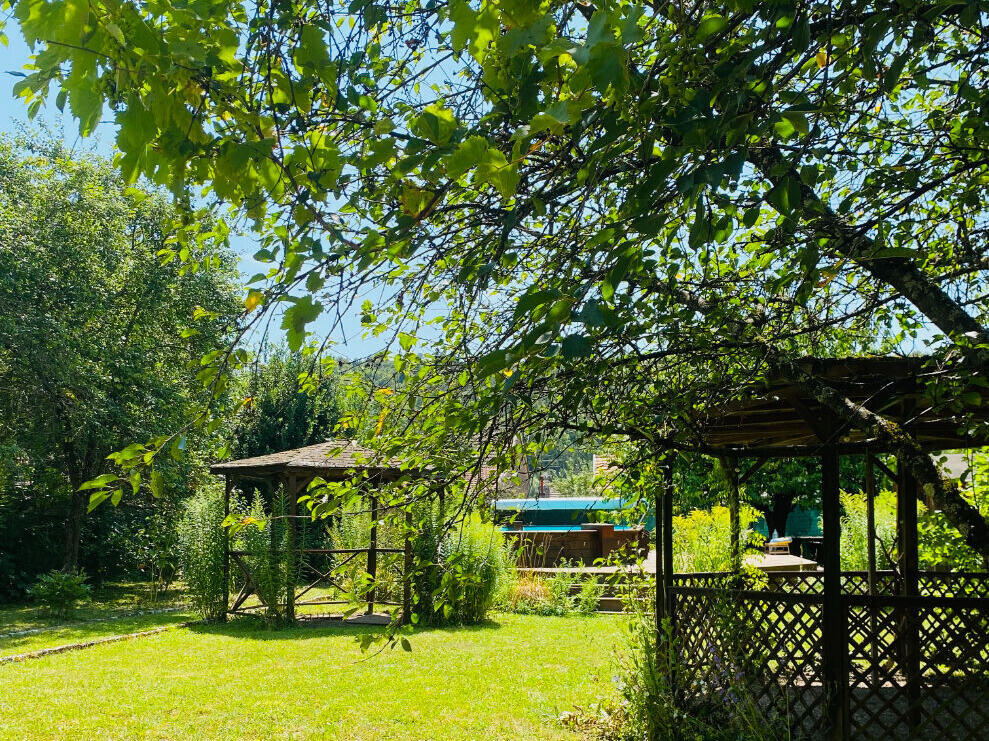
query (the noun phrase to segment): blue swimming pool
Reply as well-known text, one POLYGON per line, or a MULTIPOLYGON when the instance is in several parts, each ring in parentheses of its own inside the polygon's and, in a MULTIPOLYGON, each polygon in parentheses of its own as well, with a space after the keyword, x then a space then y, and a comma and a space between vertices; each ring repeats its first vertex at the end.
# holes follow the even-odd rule
MULTIPOLYGON (((564 532, 571 529, 579 529, 583 523, 614 520, 619 530, 638 523, 638 518, 632 522, 621 512, 630 503, 622 498, 570 497, 546 497, 508 498, 494 500, 493 505, 497 519, 505 524, 510 521, 526 530, 539 530, 564 532)), ((653 527, 654 518, 647 513, 644 524, 647 529, 653 527)))
MULTIPOLYGON (((519 528, 515 528, 508 526, 501 528, 505 531, 518 532, 569 532, 580 531, 583 529, 579 526, 574 527, 568 526, 555 526, 551 525, 543 526, 535 525, 533 526, 526 526, 519 528)), ((613 528, 617 531, 630 530, 635 529, 631 527, 618 525, 613 528)))

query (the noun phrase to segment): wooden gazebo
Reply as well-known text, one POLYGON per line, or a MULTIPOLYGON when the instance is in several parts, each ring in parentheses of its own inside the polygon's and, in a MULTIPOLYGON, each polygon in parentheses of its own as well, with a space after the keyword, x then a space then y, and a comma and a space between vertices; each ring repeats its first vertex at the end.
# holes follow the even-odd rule
MULTIPOLYGON (((897 464, 895 472, 876 456, 896 453, 888 444, 842 422, 790 375, 753 387, 743 401, 706 413, 674 449, 700 452, 719 457, 728 474, 732 523, 732 570, 724 573, 674 574, 672 563, 673 468, 667 467, 666 484, 657 500, 658 616, 670 622, 676 658, 675 695, 688 711, 738 701, 732 688, 740 677, 761 713, 787 725, 793 737, 843 739, 989 739, 989 577, 986 573, 926 572, 919 570, 917 519, 918 486, 906 465, 897 464), (810 456, 820 459, 823 520, 822 568, 816 572, 775 572, 754 580, 740 570, 739 488, 768 458, 810 456), (870 532, 868 572, 841 572, 839 547, 840 517, 838 466, 841 455, 866 455, 866 483, 870 532), (873 506, 877 470, 893 478, 897 494, 897 562, 893 571, 876 571, 873 506), (753 461, 743 474, 738 465, 743 458, 753 461)), ((989 446, 989 390, 931 369, 923 358, 878 358, 800 360, 797 366, 853 403, 895 421, 929 452, 989 446)))
MULTIPOLYGON (((224 563, 225 584, 229 585, 231 564, 241 572, 243 586, 231 603, 229 593, 226 598, 229 614, 245 614, 255 609, 274 608, 290 620, 295 619, 297 606, 349 605, 350 600, 327 599, 314 593, 317 586, 335 583, 331 569, 314 569, 301 588, 290 579, 301 570, 295 567, 304 559, 312 557, 338 558, 337 567, 352 560, 366 558, 366 572, 373 586, 366 596, 366 616, 375 616, 375 606, 386 604, 377 599, 373 585, 378 572, 380 554, 396 554, 402 557, 402 576, 401 621, 408 622, 411 612, 411 589, 409 579, 412 558, 407 526, 403 548, 383 548, 378 545, 377 523, 384 512, 384 505, 376 494, 376 488, 384 484, 419 475, 396 460, 382 460, 373 452, 351 441, 337 440, 270 454, 218 463, 211 467, 211 472, 225 477, 224 511, 229 516, 232 490, 239 485, 248 484, 271 493, 281 488, 287 510, 287 554, 290 560, 285 604, 266 605, 254 582, 246 553, 232 549, 228 538, 224 563), (370 520, 369 542, 366 548, 338 548, 306 547, 305 542, 297 543, 299 530, 310 520, 309 513, 298 514, 298 498, 317 477, 327 482, 360 481, 370 520), (258 604, 247 605, 250 596, 258 598, 258 604)), ((410 514, 405 512, 406 525, 410 514)))

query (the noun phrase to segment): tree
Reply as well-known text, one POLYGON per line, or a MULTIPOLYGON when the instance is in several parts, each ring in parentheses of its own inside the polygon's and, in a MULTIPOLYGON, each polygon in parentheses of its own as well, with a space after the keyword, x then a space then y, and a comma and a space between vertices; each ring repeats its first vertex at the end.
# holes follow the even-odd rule
POLYGON ((249 457, 288 450, 325 441, 331 438, 347 409, 346 389, 341 377, 325 364, 281 348, 272 348, 244 378, 246 397, 250 399, 241 414, 233 434, 232 453, 238 457, 249 457))
MULTIPOLYGON (((208 398, 195 376, 202 355, 226 346, 229 319, 235 311, 232 263, 219 243, 198 256, 211 262, 211 269, 189 270, 177 261, 163 263, 158 256, 172 237, 173 209, 162 195, 125 184, 109 163, 94 157, 74 158, 61 145, 42 140, 0 140, 0 340, 0 437, 21 472, 11 486, 32 491, 46 482, 69 501, 64 530, 64 567, 71 571, 78 565, 81 533, 89 492, 79 487, 109 470, 108 456, 134 440, 166 436, 186 423, 187 408, 208 398)), ((154 489, 160 495, 164 479, 157 476, 154 489)), ((180 445, 192 449, 188 437, 180 445)), ((119 502, 121 490, 111 496, 119 502)))
POLYGON ((427 458, 442 440, 468 434, 501 449, 534 428, 627 434, 655 451, 686 433, 698 408, 731 399, 770 371, 787 373, 840 419, 895 447, 939 506, 975 548, 989 554, 989 525, 955 485, 943 479, 918 442, 891 420, 854 406, 836 389, 791 363, 800 353, 906 351, 919 341, 931 354, 931 383, 957 383, 959 393, 983 395, 989 343, 986 315, 987 50, 985 2, 879 5, 863 2, 545 2, 489 0, 418 3, 216 2, 190 13, 184 5, 27 0, 14 4, 26 39, 44 48, 18 92, 36 108, 54 86, 88 134, 108 104, 114 113, 125 176, 147 175, 183 196, 200 187, 252 223, 274 272, 245 299, 254 321, 281 302, 289 344, 297 348, 320 313, 373 293, 363 310, 369 332, 393 331, 406 390, 392 402, 418 412, 388 418, 417 421, 412 435, 382 429, 407 456, 427 458), (438 305, 446 311, 441 323, 428 318, 438 305))

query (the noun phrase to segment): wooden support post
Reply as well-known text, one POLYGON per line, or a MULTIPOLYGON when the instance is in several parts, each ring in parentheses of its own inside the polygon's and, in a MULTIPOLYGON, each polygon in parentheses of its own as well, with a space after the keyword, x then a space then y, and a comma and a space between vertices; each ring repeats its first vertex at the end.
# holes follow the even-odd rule
POLYGON ((740 522, 739 477, 738 461, 737 457, 723 458, 721 462, 727 476, 729 488, 728 494, 729 498, 730 532, 730 565, 731 571, 737 573, 741 568, 741 546, 740 541, 741 533, 740 522))
MULTIPOLYGON (((870 597, 876 597, 876 543, 875 520, 875 474, 872 454, 867 452, 865 458, 865 483, 867 526, 867 543, 868 593, 870 597)), ((879 677, 878 672, 879 668, 877 608, 875 604, 869 603, 870 647, 873 684, 878 687, 879 677)))
MULTIPOLYGON (((224 554, 222 575, 223 583, 223 601, 224 609, 220 618, 224 623, 227 619, 227 612, 229 608, 230 568, 230 543, 229 528, 223 527, 224 554)), ((233 481, 228 473, 225 477, 224 500, 224 520, 230 515, 230 500, 233 487, 233 481)))
POLYGON ((849 738, 847 648, 847 626, 841 594, 839 473, 839 463, 836 449, 832 444, 824 448, 821 458, 823 541, 823 621, 822 640, 823 674, 829 731, 828 738, 837 741, 849 738))
POLYGON ((412 531, 412 511, 406 511, 405 520, 406 528, 404 544, 404 561, 403 584, 402 611, 402 625, 407 624, 411 621, 412 597, 412 545, 411 541, 412 531))
POLYGON ((377 550, 378 504, 378 497, 373 492, 370 496, 370 515, 371 519, 370 536, 367 564, 367 572, 371 580, 371 584, 368 596, 366 614, 370 615, 374 613, 374 606, 376 594, 377 550))
POLYGON ((660 486, 656 489, 655 502, 656 534, 654 547, 656 560, 655 565, 656 592, 655 597, 655 605, 657 636, 657 649, 660 645, 662 621, 666 618, 666 601, 664 581, 665 533, 665 522, 664 511, 666 480, 666 467, 664 466, 660 469, 662 474, 660 486))
MULTIPOLYGON (((662 556, 663 565, 662 571, 666 608, 666 616, 672 625, 675 618, 674 601, 672 591, 674 570, 673 559, 673 495, 674 491, 673 478, 673 452, 664 471, 663 504, 663 528, 664 532, 662 556)), ((657 550, 657 562, 661 556, 657 550)))
MULTIPOLYGON (((666 626, 658 624, 660 641, 656 645, 661 645, 665 638, 673 639, 676 628, 676 605, 673 592, 673 577, 674 573, 673 556, 673 495, 674 491, 673 474, 673 462, 675 453, 670 451, 664 469, 662 519, 662 528, 664 532, 661 552, 657 547, 657 593, 660 593, 660 581, 659 564, 662 560, 661 578, 666 626)), ((675 643, 665 640, 665 650, 667 654, 666 668, 671 693, 675 701, 677 688, 677 679, 674 668, 677 664, 676 657, 669 654, 675 650, 675 643)))
MULTIPOLYGON (((917 596, 919 592, 918 572, 919 566, 917 512, 917 482, 901 458, 897 462, 898 483, 897 490, 897 519, 898 571, 900 579, 900 594, 910 597, 917 596)), ((919 622, 915 608, 907 607, 902 610, 899 621, 900 655, 908 693, 908 716, 911 727, 917 728, 921 721, 921 687, 919 622)))
POLYGON ((296 517, 298 493, 297 488, 297 479, 295 474, 289 474, 285 483, 285 494, 287 501, 287 551, 285 559, 286 565, 285 573, 286 585, 286 619, 291 622, 295 620, 295 595, 297 566, 296 527, 296 517))

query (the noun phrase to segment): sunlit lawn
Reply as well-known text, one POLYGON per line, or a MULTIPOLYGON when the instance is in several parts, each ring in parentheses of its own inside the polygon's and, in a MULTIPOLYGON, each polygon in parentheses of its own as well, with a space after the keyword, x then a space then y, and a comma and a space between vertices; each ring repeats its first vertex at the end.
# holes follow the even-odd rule
POLYGON ((412 637, 413 651, 387 650, 374 656, 362 655, 354 637, 367 628, 337 626, 269 631, 243 619, 224 626, 192 626, 149 637, 0 666, 0 738, 156 738, 236 739, 309 738, 380 740, 483 739, 573 739, 556 721, 561 712, 592 702, 609 691, 612 655, 617 635, 617 618, 606 616, 563 618, 497 615, 491 623, 477 628, 417 631, 412 637))
POLYGON ((52 618, 36 605, 28 602, 11 605, 0 605, 0 657, 23 653, 66 644, 87 641, 107 636, 141 631, 164 625, 176 624, 196 618, 186 609, 161 613, 182 604, 185 595, 174 589, 152 603, 147 585, 139 583, 109 584, 95 593, 92 601, 78 606, 67 620, 52 618))

